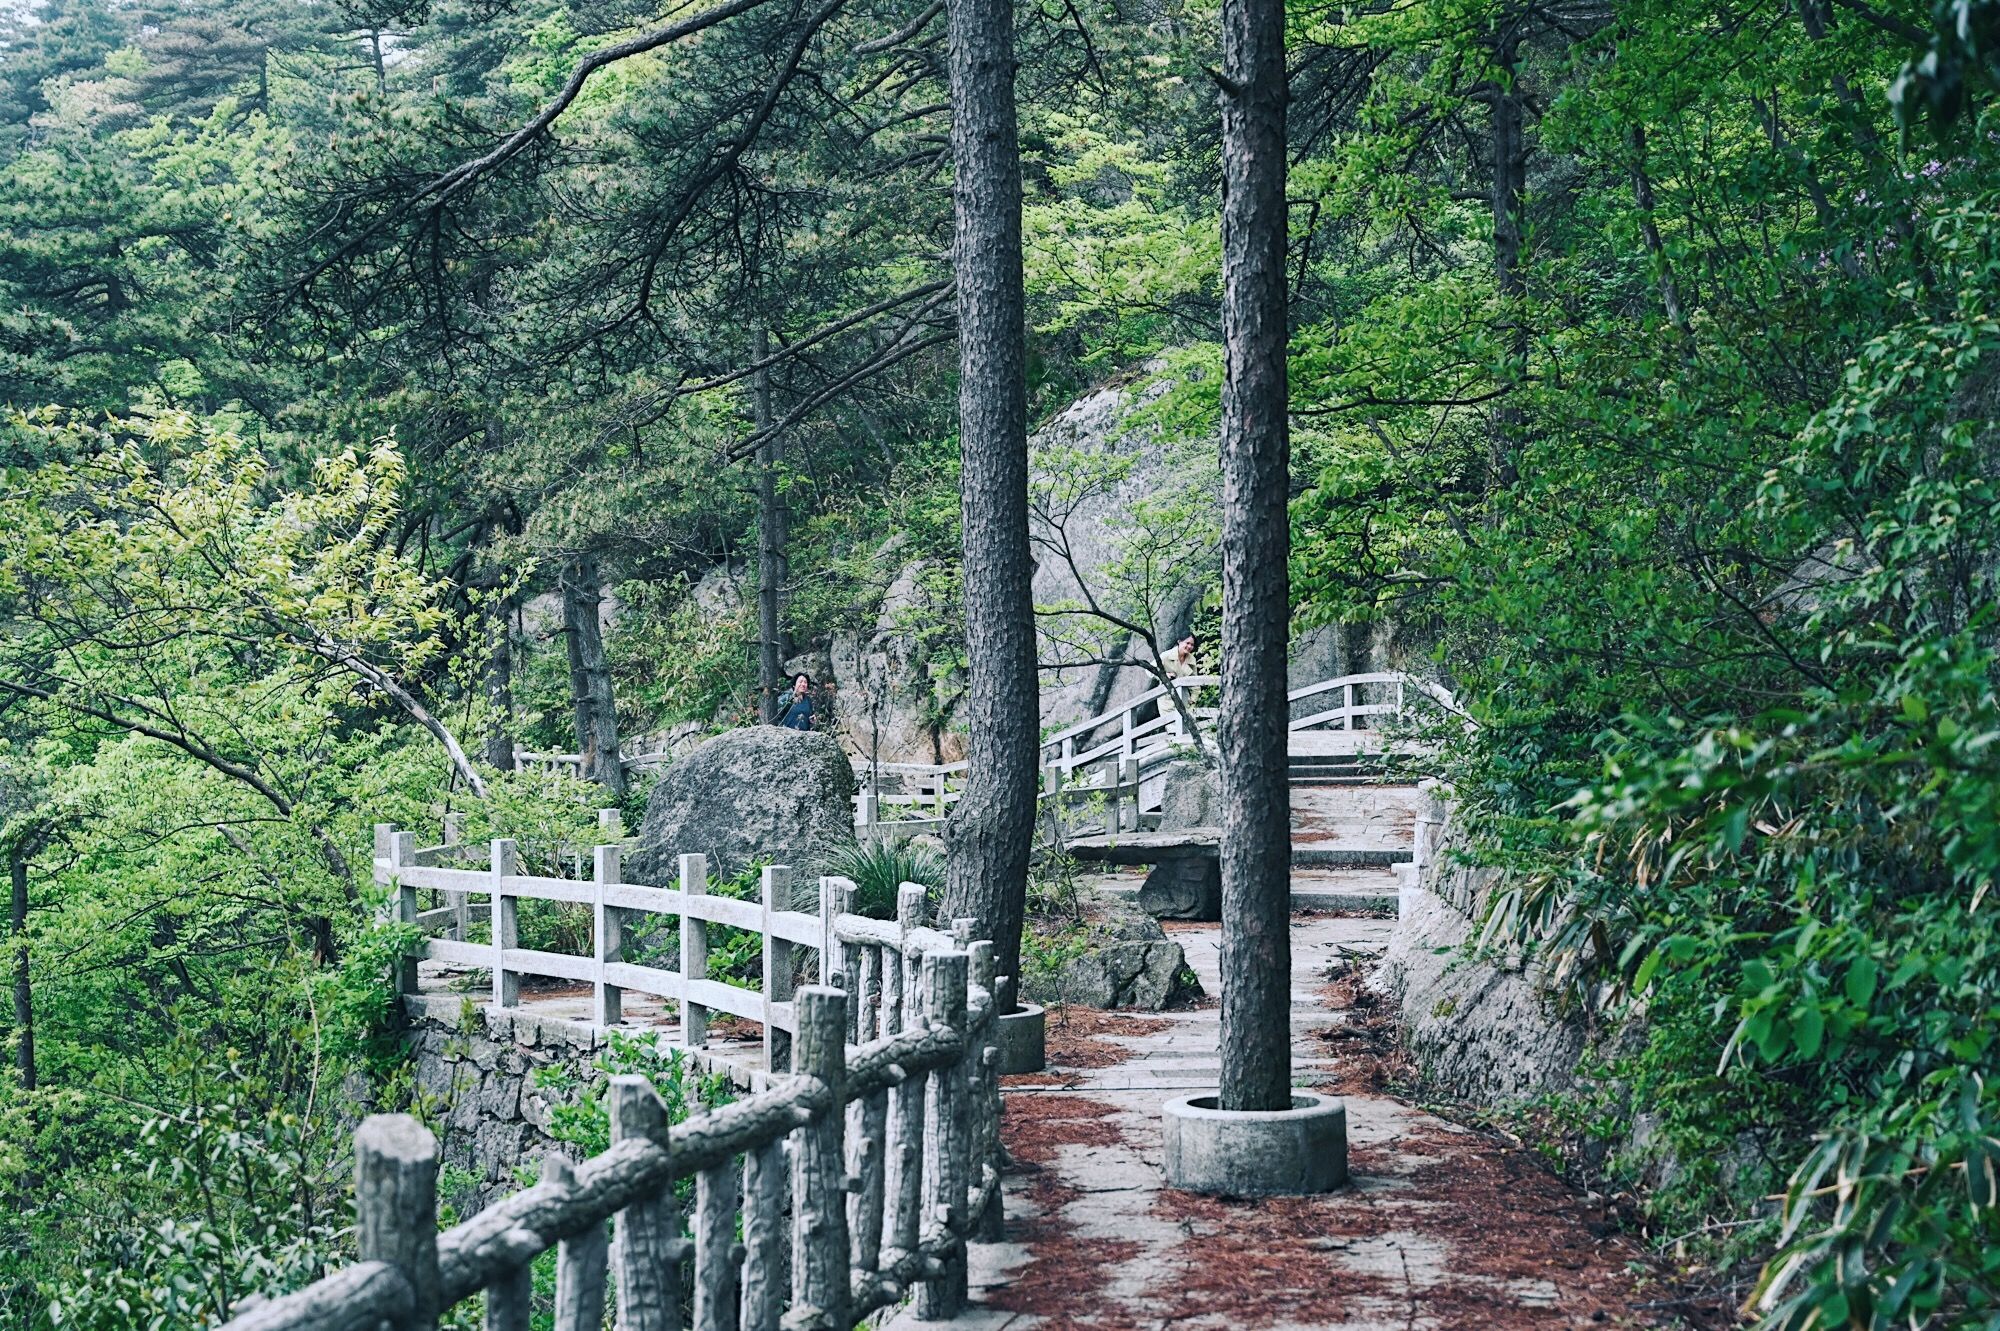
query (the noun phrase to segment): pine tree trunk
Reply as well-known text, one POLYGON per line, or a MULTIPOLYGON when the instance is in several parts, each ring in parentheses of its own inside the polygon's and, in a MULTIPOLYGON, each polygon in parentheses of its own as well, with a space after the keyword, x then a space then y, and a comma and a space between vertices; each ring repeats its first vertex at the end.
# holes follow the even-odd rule
POLYGON ((564 621, 570 668, 575 727, 583 779, 596 782, 621 797, 626 789, 619 747, 614 699, 599 618, 601 598, 599 569, 595 556, 579 555, 570 562, 563 579, 564 621))
POLYGON ((514 768, 512 668, 513 624, 513 600, 509 598, 494 605, 493 639, 484 672, 484 687, 488 713, 488 723, 483 755, 487 764, 501 772, 511 772, 514 768))
POLYGON ((33 1000, 29 952, 25 937, 29 903, 28 852, 25 841, 18 841, 10 848, 9 857, 11 888, 11 935, 15 943, 14 1018, 17 1041, 17 1065, 23 1089, 34 1090, 38 1083, 34 1034, 33 1000))
MULTIPOLYGON (((786 704, 783 676, 785 649, 781 621, 786 516, 777 491, 777 473, 782 457, 781 443, 776 437, 767 439, 760 448, 757 487, 759 514, 758 602, 759 637, 759 677, 763 720, 776 724, 786 704)), ((759 369, 753 377, 754 427, 760 432, 769 428, 772 419, 768 369, 759 369)), ((768 356, 768 333, 760 327, 755 338, 755 359, 761 360, 768 356)))
POLYGON ((1013 11, 1010 0, 954 0, 950 12, 950 68, 956 223, 954 255, 960 334, 960 430, 963 564, 969 681, 965 705, 969 736, 968 785, 950 823, 945 916, 971 916, 994 942, 999 973, 1018 976, 1027 873, 1035 813, 1039 743, 1039 701, 1029 546, 1025 326, 1021 241, 1021 182, 1014 87, 1013 11))
POLYGON ((1222 910, 1221 1107, 1238 1111, 1288 1108, 1290 1104, 1290 856, 1286 658, 1289 638, 1286 209, 1286 81, 1283 0, 1226 0, 1223 8, 1224 324, 1226 362, 1222 420, 1223 556, 1222 683, 1217 735, 1220 764, 1222 910))

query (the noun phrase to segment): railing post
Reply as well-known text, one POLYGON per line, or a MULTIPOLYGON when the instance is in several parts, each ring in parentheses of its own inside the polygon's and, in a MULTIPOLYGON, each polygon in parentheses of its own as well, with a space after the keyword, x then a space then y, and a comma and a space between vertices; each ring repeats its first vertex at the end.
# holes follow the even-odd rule
POLYGON ((618 1025, 622 1020, 622 993, 619 987, 605 982, 605 966, 623 960, 623 918, 621 909, 606 903, 607 888, 622 882, 622 856, 619 844, 595 846, 593 869, 593 936, 596 973, 593 981, 595 1021, 602 1026, 618 1025))
MULTIPOLYGON (((396 917, 399 922, 414 925, 418 914, 417 890, 407 882, 408 870, 415 867, 416 835, 408 832, 393 832, 390 839, 390 860, 397 884, 396 899, 396 917)), ((419 988, 419 956, 414 952, 400 957, 397 969, 397 989, 399 993, 416 993, 419 988)))
POLYGON ((766 1071, 773 1074, 789 1070, 791 1066, 792 1044, 790 1035, 774 1026, 770 1019, 769 1005, 792 1001, 795 981, 794 943, 779 939, 775 934, 773 917, 778 911, 790 909, 793 878, 790 867, 778 865, 764 866, 761 877, 762 937, 762 977, 766 1017, 764 1031, 766 1071))
POLYGON ((839 890, 847 880, 823 875, 819 880, 819 910, 822 941, 819 959, 819 984, 844 990, 846 982, 843 964, 843 946, 836 934, 835 917, 846 912, 851 903, 851 895, 839 890))
POLYGON ((399 1114, 368 1116, 355 1135, 356 1239, 361 1262, 380 1261, 398 1270, 414 1294, 409 1319, 394 1324, 394 1331, 428 1331, 436 1326, 441 1295, 436 1222, 436 1184, 439 1156, 436 1138, 413 1116, 399 1114))
POLYGON ((784 1221, 787 1208, 787 1189, 785 1139, 781 1137, 746 1152, 744 1169, 742 1219, 745 1254, 741 1286, 741 1331, 779 1331, 785 1281, 784 1221))
POLYGON ((681 1005, 682 1040, 684 1046, 691 1048, 702 1047, 706 1043, 708 1009, 692 999, 693 985, 707 976, 708 945, 706 922, 689 913, 696 899, 707 894, 707 872, 705 855, 684 854, 678 857, 680 890, 683 898, 683 910, 680 920, 680 970, 683 986, 681 1005))
MULTIPOLYGON (((599 1223, 558 1242, 554 1318, 555 1331, 602 1331, 608 1269, 608 1247, 604 1227, 599 1223)), ((554 1149, 543 1156, 542 1185, 565 1191, 574 1185, 575 1169, 570 1161, 554 1149)))
POLYGON ((879 792, 872 788, 859 793, 860 811, 858 826, 862 834, 873 834, 881 822, 879 792))
MULTIPOLYGON (((885 1178, 886 1229, 882 1241, 892 1263, 902 1254, 914 1251, 922 1239, 923 1182, 926 1096, 924 1076, 910 1076, 890 1091, 885 1178)), ((908 949, 909 934, 921 925, 926 891, 921 885, 905 883, 899 889, 897 919, 899 929, 898 998, 894 1018, 897 1031, 916 1029, 922 1013, 920 956, 908 949)))
MULTIPOLYGON (((929 1076, 924 1114, 923 1167, 924 1222, 922 1239, 942 1245, 941 1273, 919 1285, 916 1314, 923 1320, 945 1320, 957 1315, 966 1302, 967 1272, 962 1240, 966 1230, 965 1144, 960 1103, 963 1098, 963 1067, 956 1064, 932 1070, 929 1076)), ((968 958, 962 951, 928 953, 923 960, 927 1022, 966 1034, 966 990, 968 958)))
POLYGON ((1004 1232, 1003 1198, 997 1184, 999 1164, 998 1083, 998 1048, 995 1041, 998 1017, 1004 1009, 996 969, 994 945, 990 940, 978 940, 969 947, 968 987, 985 990, 989 998, 986 1014, 975 1027, 966 1055, 969 1134, 969 1192, 976 1196, 984 1187, 986 1169, 993 1169, 996 1185, 978 1213, 970 1216, 969 1236, 988 1242, 999 1242, 1004 1232))
POLYGON ((621 811, 616 808, 602 808, 597 811, 599 831, 615 838, 621 838, 625 835, 621 811))
POLYGON ((504 879, 516 873, 517 849, 514 840, 505 838, 492 841, 490 854, 491 892, 491 941, 494 952, 492 975, 494 1005, 501 1008, 519 1006, 519 974, 506 970, 505 952, 518 947, 518 901, 504 890, 504 879))
POLYGON ((820 880, 821 915, 825 944, 821 952, 821 983, 847 992, 851 997, 846 1007, 846 1039, 857 1043, 859 950, 858 945, 840 940, 837 936, 835 921, 841 915, 853 913, 857 890, 852 881, 841 877, 823 876, 820 880))
POLYGON ((796 1133, 794 1163, 794 1201, 797 1213, 794 1234, 793 1293, 795 1317, 805 1312, 814 1331, 849 1331, 850 1270, 846 1212, 843 1093, 845 1070, 846 995, 837 989, 819 985, 801 987, 797 996, 798 1029, 797 1050, 798 1072, 821 1081, 833 1096, 830 1109, 796 1133))
MULTIPOLYGON (((611 1253, 617 1292, 616 1331, 680 1331, 680 1269, 685 1243, 676 1237, 679 1216, 671 1184, 655 1194, 632 1203, 616 1215, 611 1253)), ((620 1075, 610 1081, 607 1098, 611 1143, 637 1138, 651 1141, 665 1151, 671 1151, 665 1107, 650 1082, 641 1075, 620 1075)))
MULTIPOLYGON (((886 1181, 884 1169, 888 1098, 886 1092, 878 1092, 848 1105, 848 1175, 854 1189, 848 1203, 851 1265, 855 1271, 872 1272, 879 1268, 886 1181)), ((860 1014, 856 1021, 856 1044, 864 1044, 893 1033, 894 1022, 887 1008, 888 978, 894 948, 873 945, 860 948, 860 978, 852 992, 851 1002, 858 1002, 860 1014)))
MULTIPOLYGON (((470 908, 470 894, 463 891, 446 891, 445 896, 447 905, 452 909, 453 918, 450 936, 454 941, 464 941, 468 933, 470 908)), ((459 862, 465 815, 454 811, 443 816, 443 844, 454 850, 443 858, 450 863, 459 862)))

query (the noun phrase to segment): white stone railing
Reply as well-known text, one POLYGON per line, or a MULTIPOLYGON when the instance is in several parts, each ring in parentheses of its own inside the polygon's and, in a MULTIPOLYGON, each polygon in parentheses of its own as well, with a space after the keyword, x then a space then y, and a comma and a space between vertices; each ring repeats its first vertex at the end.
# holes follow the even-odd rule
MULTIPOLYGON (((1190 741, 1182 712, 1168 697, 1168 686, 1155 686, 1093 717, 1050 734, 1041 741, 1042 795, 1069 803, 1103 797, 1109 804, 1105 830, 1139 827, 1143 800, 1151 799, 1157 808, 1159 769, 1184 753, 1190 741), (1123 800, 1133 803, 1129 816, 1120 812, 1123 800)), ((1400 717, 1419 696, 1453 712, 1458 709, 1450 694, 1439 685, 1401 672, 1373 672, 1336 677, 1289 691, 1291 707, 1325 697, 1336 705, 1315 709, 1287 723, 1297 752, 1314 752, 1318 738, 1349 737, 1366 749, 1374 717, 1400 717)), ((860 790, 855 797, 857 830, 876 835, 908 834, 939 829, 958 798, 968 764, 875 764, 854 760, 860 790)), ((1188 694, 1188 712, 1204 730, 1214 725, 1216 707, 1194 704, 1202 690, 1219 687, 1219 676, 1203 675, 1174 680, 1171 687, 1188 694)))
MULTIPOLYGON (((847 913, 852 884, 822 879, 822 915, 772 910, 766 873, 766 989, 791 967, 772 970, 772 940, 817 946, 823 981, 758 1009, 793 1035, 789 1075, 772 1074, 760 1092, 668 1128, 664 1106, 644 1077, 616 1077, 610 1086, 611 1149, 578 1165, 554 1153, 543 1160, 542 1180, 443 1234, 436 1229, 437 1141, 415 1118, 372 1116, 356 1134, 357 1263, 287 1297, 237 1308, 231 1331, 315 1331, 429 1327, 464 1300, 484 1293, 486 1325, 496 1331, 527 1331, 533 1260, 556 1250, 556 1331, 602 1331, 609 1288, 615 1290, 620 1331, 678 1331, 687 1310, 697 1331, 845 1331, 862 1318, 915 1292, 920 1317, 949 1320, 965 1303, 967 1241, 997 1238, 1001 1219, 996 1014, 1007 999, 988 941, 970 942, 968 921, 949 934, 921 927, 924 889, 906 884, 894 923, 847 913), (695 1178, 693 1211, 683 1216, 672 1184, 695 1178)), ((507 857, 495 844, 488 891, 498 920, 510 898, 587 889, 602 911, 680 905, 684 929, 738 918, 698 891, 673 904, 598 874, 589 885, 503 873, 507 857)), ((412 895, 439 870, 415 864, 412 835, 385 828, 377 866, 396 887, 403 917, 414 917, 412 895)), ((495 1002, 509 1003, 505 978, 556 955, 481 948, 495 972, 495 1002)), ((692 971, 678 986, 686 1004, 733 1010, 692 971)), ((604 964, 592 968, 599 984, 656 980, 604 964)))

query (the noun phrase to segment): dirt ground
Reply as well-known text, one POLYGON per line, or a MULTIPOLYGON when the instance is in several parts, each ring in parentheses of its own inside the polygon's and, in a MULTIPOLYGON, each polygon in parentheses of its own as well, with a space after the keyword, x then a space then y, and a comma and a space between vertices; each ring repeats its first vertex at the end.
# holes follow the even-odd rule
MULTIPOLYGON (((961 1324, 979 1331, 1075 1328, 1079 1331, 1540 1331, 1553 1328, 1682 1326, 1662 1271, 1596 1199, 1570 1188, 1530 1149, 1427 1113, 1390 1092, 1403 1073, 1389 1023, 1351 982, 1323 980, 1329 963, 1365 942, 1384 922, 1324 917, 1296 922, 1293 1025, 1295 1082, 1338 1092, 1348 1105, 1350 1185, 1323 1197, 1254 1200, 1208 1197, 1167 1189, 1160 1173, 1160 1104, 1215 1082, 1218 1014, 1211 1008, 1143 1015, 1071 1009, 1050 1024, 1047 1073, 1007 1080, 1002 1137, 1011 1156, 1006 1241, 973 1249, 973 1307, 961 1324)), ((1174 930, 1208 984, 1217 965, 1212 927, 1174 930)))

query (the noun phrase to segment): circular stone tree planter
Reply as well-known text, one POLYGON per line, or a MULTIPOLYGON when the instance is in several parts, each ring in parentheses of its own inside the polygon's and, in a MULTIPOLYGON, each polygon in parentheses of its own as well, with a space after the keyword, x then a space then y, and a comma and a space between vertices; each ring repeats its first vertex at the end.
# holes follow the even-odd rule
POLYGON ((1169 1187, 1205 1194, 1238 1196, 1307 1195, 1331 1191, 1348 1179, 1345 1108, 1341 1099, 1304 1092, 1293 1092, 1291 1109, 1267 1111, 1223 1111, 1215 1094, 1181 1098, 1165 1105, 1164 1158, 1166 1180, 1169 1187))
POLYGON ((999 1051, 999 1071, 1003 1076, 1039 1072, 1045 1068, 1045 1014, 1042 1006, 1023 1003, 1016 1012, 1002 1014, 997 1020, 997 1043, 999 1051))

